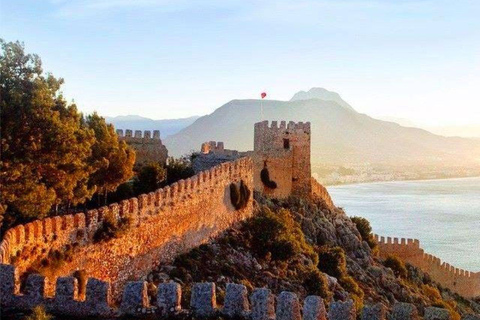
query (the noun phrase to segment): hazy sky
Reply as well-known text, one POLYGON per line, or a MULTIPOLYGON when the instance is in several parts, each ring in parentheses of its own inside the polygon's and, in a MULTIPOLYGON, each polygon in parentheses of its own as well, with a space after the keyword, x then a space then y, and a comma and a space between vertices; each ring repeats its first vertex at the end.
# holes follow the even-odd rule
POLYGON ((459 124, 480 122, 480 1, 453 0, 449 1, 405 0, 343 0, 314 1, 292 0, 279 1, 263 0, 259 1, 131 0, 1 0, 0 36, 8 41, 20 40, 25 43, 27 51, 40 54, 46 70, 65 79, 64 95, 76 101, 82 111, 89 112, 96 110, 103 115, 138 114, 154 118, 169 118, 206 114, 234 98, 258 98, 260 91, 267 91, 270 99, 287 100, 296 92, 318 86, 337 92, 358 111, 374 116, 386 115, 407 118, 427 124, 459 124))

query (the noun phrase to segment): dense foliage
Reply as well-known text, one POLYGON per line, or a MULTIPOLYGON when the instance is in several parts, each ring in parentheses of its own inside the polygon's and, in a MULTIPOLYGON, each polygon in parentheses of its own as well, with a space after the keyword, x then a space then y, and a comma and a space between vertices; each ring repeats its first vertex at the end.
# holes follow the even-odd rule
POLYGON ((86 117, 86 123, 89 129, 93 130, 95 137, 95 141, 92 146, 91 164, 96 170, 89 176, 89 185, 96 187, 98 194, 104 194, 105 202, 107 202, 106 196, 108 192, 114 191, 121 183, 130 179, 133 175, 133 167, 135 160, 135 154, 133 150, 129 148, 124 141, 119 141, 113 126, 110 124, 106 124, 105 119, 94 113, 86 117))
POLYGON ((364 242, 365 240, 371 249, 376 249, 377 245, 376 241, 372 233, 372 229, 369 221, 366 219, 362 217, 351 217, 351 221, 354 222, 364 242))
POLYGON ((25 54, 23 44, 0 41, 0 116, 1 130, 0 193, 0 215, 5 215, 9 225, 37 218, 41 218, 51 213, 59 213, 88 200, 97 192, 104 193, 114 190, 118 185, 131 177, 135 154, 123 143, 119 142, 112 126, 106 124, 104 119, 95 114, 84 118, 74 103, 67 103, 60 90, 64 80, 43 72, 40 58, 36 55, 25 54))
POLYGON ((384 266, 390 268, 394 272, 395 276, 402 278, 406 278, 408 274, 407 271, 406 267, 403 261, 397 257, 392 255, 389 255, 384 261, 384 266))
POLYGON ((190 160, 187 158, 169 158, 166 165, 166 184, 169 185, 182 179, 187 179, 195 174, 190 160))
POLYGON ((364 292, 358 285, 354 278, 349 275, 347 269, 347 262, 345 252, 341 247, 321 246, 318 250, 319 261, 318 268, 323 272, 338 279, 339 282, 346 291, 348 291, 355 302, 357 309, 360 309, 363 305, 364 292))
POLYGON ((136 195, 152 192, 164 186, 166 182, 167 169, 159 163, 152 163, 142 166, 137 175, 133 181, 133 190, 136 195))

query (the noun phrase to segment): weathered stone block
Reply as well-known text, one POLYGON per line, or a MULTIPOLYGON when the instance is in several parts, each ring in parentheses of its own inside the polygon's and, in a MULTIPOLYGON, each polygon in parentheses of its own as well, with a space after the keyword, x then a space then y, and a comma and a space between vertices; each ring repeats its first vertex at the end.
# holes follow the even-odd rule
POLYGON ((352 300, 348 300, 345 302, 339 301, 330 303, 330 308, 328 314, 328 319, 331 320, 355 320, 356 318, 356 312, 354 304, 352 300))
POLYGON ((385 320, 387 319, 386 312, 386 307, 381 303, 377 303, 377 304, 370 306, 365 306, 362 311, 361 320, 385 320))
POLYGON ((128 282, 124 289, 123 296, 121 304, 121 311, 127 314, 132 315, 136 314, 137 310, 148 306, 147 283, 144 281, 137 281, 135 282, 128 282))
POLYGON ((251 302, 252 306, 251 315, 252 320, 269 320, 275 318, 275 308, 274 304, 275 298, 269 289, 263 288, 258 288, 253 291, 251 298, 251 302))
POLYGON ((170 282, 172 283, 163 283, 159 284, 157 294, 157 305, 160 311, 163 315, 177 311, 181 309, 181 286, 177 283, 170 282))
POLYGON ((277 300, 276 317, 277 320, 299 320, 301 319, 299 299, 295 293, 283 291, 279 295, 277 300))
POLYGON ((62 308, 63 306, 67 305, 71 302, 78 299, 78 282, 76 278, 72 277, 59 277, 56 282, 56 289, 55 294, 54 303, 58 308, 62 308))
POLYGON ((192 311, 194 314, 200 317, 208 317, 214 315, 216 310, 216 302, 215 283, 195 283, 193 286, 191 296, 191 301, 190 303, 192 311))
POLYGON ((0 301, 1 305, 5 306, 10 304, 12 300, 14 294, 18 294, 19 290, 18 273, 16 269, 13 265, 1 264, 0 267, 0 301))
POLYGON ((395 304, 392 311, 391 320, 417 320, 419 319, 418 312, 416 308, 413 304, 405 303, 395 303, 395 304))
POLYGON ((244 285, 229 283, 226 286, 226 291, 224 307, 222 313, 230 317, 239 317, 243 315, 249 308, 247 288, 244 285))
POLYGON ((94 315, 99 315, 108 314, 111 309, 111 292, 110 283, 93 278, 89 278, 87 282, 86 289, 86 304, 89 309, 89 314, 94 315))
POLYGON ((46 277, 38 274, 30 274, 27 278, 25 287, 28 298, 31 303, 36 304, 43 302, 45 295, 46 281, 46 277))
POLYGON ((433 307, 426 307, 425 310, 424 316, 424 320, 450 320, 451 318, 449 312, 445 309, 433 307))
POLYGON ((303 312, 303 320, 327 320, 326 315, 327 317, 327 315, 324 303, 322 298, 318 296, 312 296, 314 295, 310 296, 307 296, 304 301, 303 312))

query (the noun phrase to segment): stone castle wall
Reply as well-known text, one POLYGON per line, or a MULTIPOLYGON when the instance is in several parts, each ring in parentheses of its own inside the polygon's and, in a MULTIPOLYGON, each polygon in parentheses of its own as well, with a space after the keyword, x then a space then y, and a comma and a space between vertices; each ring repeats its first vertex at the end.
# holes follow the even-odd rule
MULTIPOLYGON (((112 282, 113 295, 117 298, 127 280, 140 278, 157 265, 167 262, 179 254, 199 245, 238 222, 250 217, 253 211, 252 196, 245 209, 235 210, 231 204, 229 185, 233 182, 239 183, 241 179, 253 191, 253 168, 252 159, 243 158, 233 162, 225 163, 159 190, 98 209, 72 215, 58 216, 32 222, 25 225, 20 225, 7 231, 0 245, 0 263, 13 263, 20 275, 29 269, 33 264, 48 256, 49 251, 70 249, 74 252, 72 261, 65 263, 55 274, 50 276, 50 283, 54 283, 57 275, 71 275, 74 270, 84 269, 89 276, 112 282), (133 224, 125 235, 100 243, 93 243, 93 236, 103 223, 103 218, 108 214, 113 214, 117 219, 127 216, 133 217, 133 224)), ((52 292, 53 288, 46 287, 48 292, 52 292)))
POLYGON ((119 140, 124 141, 136 151, 136 164, 139 165, 147 164, 153 162, 166 163, 168 156, 168 150, 162 142, 160 138, 160 130, 153 130, 153 136, 151 131, 144 131, 142 136, 142 130, 125 130, 125 135, 123 129, 118 129, 116 130, 119 140))
POLYGON ((331 208, 335 207, 332 199, 327 189, 314 178, 313 177, 311 178, 312 182, 312 192, 319 197, 324 200, 327 205, 331 208))
POLYGON ((291 150, 280 150, 273 153, 268 154, 254 152, 252 156, 254 160, 254 180, 255 190, 259 191, 263 194, 271 197, 280 198, 286 198, 292 194, 293 159, 291 150), (277 184, 277 188, 273 189, 266 187, 261 179, 261 171, 266 166, 268 170, 270 179, 277 184))
POLYGON ((389 255, 394 255, 411 264, 419 268, 430 275, 434 281, 445 287, 466 297, 475 297, 480 296, 480 272, 475 273, 460 269, 441 261, 441 259, 426 253, 420 246, 419 240, 413 239, 382 237, 374 235, 379 245, 380 255, 384 258, 389 255))
POLYGON ((214 153, 214 154, 227 156, 232 157, 239 157, 240 153, 236 150, 226 149, 224 147, 224 142, 218 141, 219 142, 213 141, 208 141, 210 142, 206 142, 202 143, 201 148, 201 153, 204 154, 214 153))
POLYGON ((277 121, 272 121, 270 126, 268 121, 264 121, 255 124, 254 135, 254 150, 253 154, 254 164, 254 177, 256 190, 275 197, 284 197, 290 195, 306 196, 311 194, 312 190, 311 179, 310 146, 311 142, 310 133, 310 122, 291 122, 281 121, 279 126, 277 121), (260 172, 266 166, 270 174, 270 178, 277 183, 277 188, 273 189, 269 189, 265 187, 260 179, 260 172))
MULTIPOLYGON (((249 298, 247 289, 244 285, 227 283, 223 306, 219 307, 217 303, 215 283, 195 283, 191 290, 190 306, 187 310, 181 304, 182 288, 177 282, 163 283, 158 286, 156 305, 150 305, 147 290, 147 283, 142 281, 128 282, 123 292, 121 302, 115 307, 112 302, 110 283, 93 278, 89 278, 86 285, 86 294, 84 298, 79 297, 79 285, 75 277, 64 277, 57 279, 55 295, 51 296, 46 295, 44 289, 46 282, 45 277, 33 274, 28 277, 25 291, 20 293, 17 269, 11 265, 0 265, 0 300, 4 309, 28 310, 41 303, 48 311, 57 315, 81 317, 109 318, 122 316, 139 317, 156 315, 159 319, 182 314, 185 319, 189 315, 194 318, 225 317, 233 319, 265 320, 269 319, 290 320, 357 320, 357 314, 353 301, 330 301, 328 311, 322 298, 318 296, 309 296, 304 299, 303 306, 295 293, 285 291, 276 296, 266 288, 255 288, 249 298)), ((419 314, 414 305, 406 303, 396 303, 388 316, 384 305, 378 303, 364 307, 361 313, 361 320, 384 320, 388 319, 405 320, 417 320, 419 314)), ((423 317, 427 320, 451 320, 447 310, 433 307, 425 307, 423 317)), ((463 319, 475 319, 474 315, 464 315, 463 319)))

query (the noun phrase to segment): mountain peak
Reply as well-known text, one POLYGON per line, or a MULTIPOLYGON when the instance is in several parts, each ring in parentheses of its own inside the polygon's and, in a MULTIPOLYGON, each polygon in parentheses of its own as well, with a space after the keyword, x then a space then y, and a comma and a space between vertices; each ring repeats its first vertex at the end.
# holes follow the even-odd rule
POLYGON ((345 108, 349 110, 354 111, 354 109, 346 102, 342 99, 338 93, 322 88, 318 87, 313 87, 308 92, 302 91, 297 92, 290 100, 291 101, 318 99, 328 101, 333 101, 345 108))

